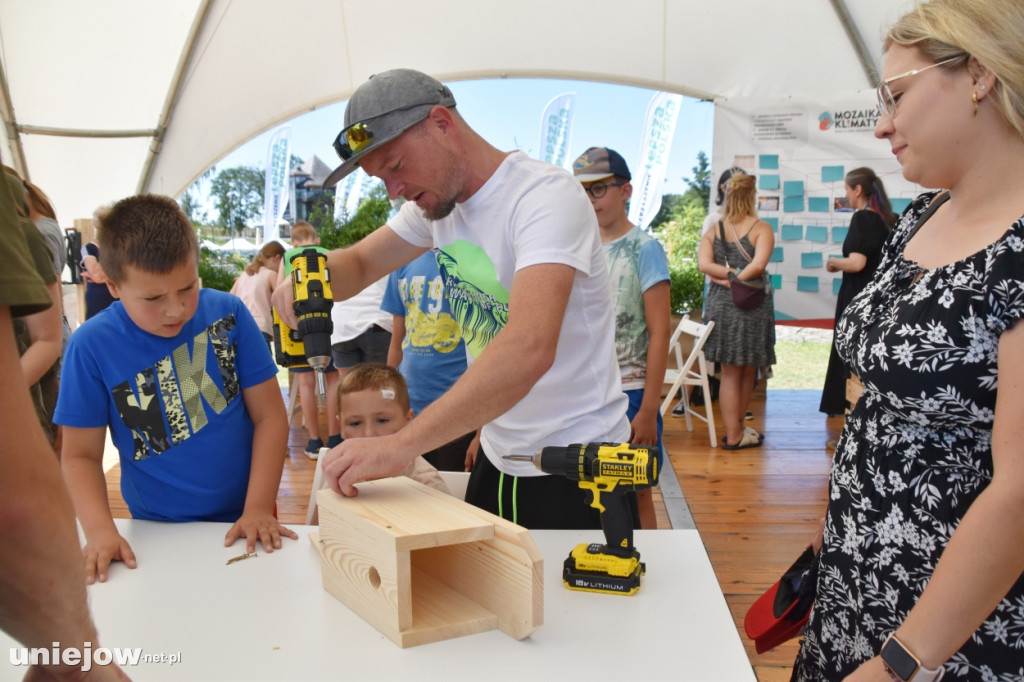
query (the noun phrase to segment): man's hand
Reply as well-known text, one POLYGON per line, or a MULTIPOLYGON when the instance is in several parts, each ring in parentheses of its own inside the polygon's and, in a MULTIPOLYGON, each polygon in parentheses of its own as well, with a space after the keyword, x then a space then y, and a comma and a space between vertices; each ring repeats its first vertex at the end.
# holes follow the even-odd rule
POLYGON ((243 515, 231 528, 225 536, 225 547, 230 546, 239 538, 244 536, 247 542, 246 553, 254 553, 257 540, 261 543, 265 551, 269 553, 282 547, 281 535, 297 540, 297 534, 293 531, 280 524, 273 514, 243 511, 243 515))
POLYGON ((336 493, 347 496, 356 496, 358 492, 354 485, 359 482, 399 475, 418 454, 415 450, 402 449, 395 434, 390 436, 347 439, 326 454, 321 464, 325 478, 336 493))
POLYGON ((125 565, 132 569, 136 568, 137 564, 135 556, 128 542, 116 532, 109 532, 88 539, 82 550, 84 561, 86 577, 86 584, 93 584, 98 577, 99 582, 106 582, 110 563, 114 560, 123 561, 125 565))
POLYGON ((272 307, 277 310, 277 312, 282 321, 291 329, 297 329, 298 325, 297 320, 292 306, 294 301, 294 295, 292 289, 292 284, 290 278, 285 278, 275 288, 271 298, 272 307))

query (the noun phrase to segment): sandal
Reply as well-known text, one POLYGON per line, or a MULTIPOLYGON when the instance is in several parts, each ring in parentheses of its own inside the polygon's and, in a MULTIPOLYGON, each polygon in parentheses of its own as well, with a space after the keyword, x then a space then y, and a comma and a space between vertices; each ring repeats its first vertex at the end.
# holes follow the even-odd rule
POLYGON ((727 442, 722 445, 724 450, 734 450, 757 447, 762 445, 763 439, 755 432, 745 430, 741 439, 737 444, 731 445, 727 442))
MULTIPOLYGON (((765 437, 764 434, 758 432, 751 427, 747 426, 744 429, 744 434, 748 434, 753 437, 757 439, 759 442, 763 442, 765 437)), ((721 440, 725 444, 727 444, 727 437, 723 436, 721 440)))

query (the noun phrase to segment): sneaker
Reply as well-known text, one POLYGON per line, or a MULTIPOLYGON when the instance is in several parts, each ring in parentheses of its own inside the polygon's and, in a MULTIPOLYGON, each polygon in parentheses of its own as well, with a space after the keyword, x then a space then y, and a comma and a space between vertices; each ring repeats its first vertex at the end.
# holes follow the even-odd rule
POLYGON ((672 414, 676 416, 681 416, 685 415, 685 405, 684 401, 680 400, 675 406, 672 411, 672 414))
POLYGON ((316 461, 319 457, 320 450, 324 445, 322 439, 316 438, 318 439, 309 439, 305 451, 306 456, 316 461))
POLYGON ((745 415, 745 419, 748 420, 752 420, 754 419, 754 415, 751 411, 747 410, 745 415))
POLYGON ((337 434, 329 436, 326 446, 329 450, 341 444, 342 440, 343 440, 340 434, 337 434))

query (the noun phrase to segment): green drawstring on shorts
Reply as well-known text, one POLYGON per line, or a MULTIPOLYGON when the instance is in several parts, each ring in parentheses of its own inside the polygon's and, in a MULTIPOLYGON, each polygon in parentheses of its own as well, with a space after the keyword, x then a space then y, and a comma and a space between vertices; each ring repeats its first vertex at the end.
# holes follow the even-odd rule
MULTIPOLYGON (((512 519, 513 523, 518 523, 518 477, 512 475, 513 481, 513 515, 512 519)), ((499 477, 498 498, 498 509, 500 518, 504 518, 503 505, 503 488, 505 473, 501 472, 499 477)))

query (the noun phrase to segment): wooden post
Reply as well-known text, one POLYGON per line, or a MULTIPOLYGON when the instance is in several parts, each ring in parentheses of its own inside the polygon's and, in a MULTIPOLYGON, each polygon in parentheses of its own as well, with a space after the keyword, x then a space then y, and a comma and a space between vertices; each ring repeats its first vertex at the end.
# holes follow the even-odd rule
POLYGON ((319 537, 310 536, 319 545, 324 588, 402 648, 499 628, 516 640, 527 637, 543 623, 543 559, 528 530, 403 476, 359 484, 359 496, 347 499, 326 488, 317 493, 320 522, 319 537))

